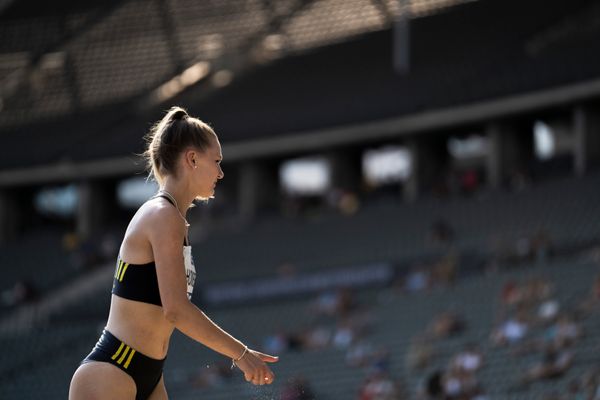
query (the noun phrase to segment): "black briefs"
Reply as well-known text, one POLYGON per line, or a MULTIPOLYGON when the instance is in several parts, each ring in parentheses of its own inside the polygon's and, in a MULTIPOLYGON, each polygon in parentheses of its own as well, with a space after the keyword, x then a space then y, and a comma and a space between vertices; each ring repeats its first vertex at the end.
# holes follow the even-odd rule
POLYGON ((163 371, 163 366, 165 359, 160 360, 148 357, 132 348, 112 335, 108 330, 104 329, 100 338, 90 354, 82 361, 82 364, 91 361, 107 362, 116 366, 132 377, 136 385, 137 391, 136 400, 147 400, 161 379, 163 371))

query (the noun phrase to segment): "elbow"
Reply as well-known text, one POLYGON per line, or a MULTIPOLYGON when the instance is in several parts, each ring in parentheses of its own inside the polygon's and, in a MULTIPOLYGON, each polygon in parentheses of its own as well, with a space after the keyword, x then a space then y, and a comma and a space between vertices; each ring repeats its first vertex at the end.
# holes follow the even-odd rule
POLYGON ((171 324, 176 325, 176 324, 178 320, 179 313, 175 310, 171 308, 163 308, 163 314, 165 319, 171 323, 171 324))
POLYGON ((181 312, 182 307, 174 305, 163 305, 163 315, 167 321, 169 321, 171 324, 176 325, 177 323, 181 318, 182 310, 181 312))

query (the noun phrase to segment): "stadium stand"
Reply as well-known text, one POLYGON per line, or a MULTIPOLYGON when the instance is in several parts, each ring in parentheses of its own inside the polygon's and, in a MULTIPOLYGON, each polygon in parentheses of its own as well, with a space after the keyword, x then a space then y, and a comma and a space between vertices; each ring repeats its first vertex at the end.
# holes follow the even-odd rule
MULTIPOLYGON (((536 357, 516 357, 506 348, 494 347, 488 339, 499 311, 498 301, 502 287, 508 281, 524 282, 540 276, 551 281, 556 289, 556 296, 565 310, 572 309, 583 299, 589 290, 591 277, 598 272, 598 265, 572 256, 543 266, 523 265, 516 270, 502 272, 488 276, 473 276, 462 279, 453 287, 437 287, 428 292, 397 295, 393 289, 373 289, 359 294, 360 302, 368 306, 374 323, 365 340, 375 344, 384 344, 391 352, 390 374, 402 383, 403 390, 414 395, 424 374, 410 371, 404 363, 411 338, 423 331, 433 317, 442 310, 452 309, 465 317, 467 329, 456 337, 436 340, 433 345, 437 356, 427 369, 443 368, 465 343, 476 342, 483 352, 485 361, 479 377, 480 383, 489 395, 519 399, 538 398, 552 390, 565 392, 569 382, 593 365, 593 358, 589 351, 597 348, 595 337, 599 325, 597 313, 582 321, 584 337, 575 347, 575 363, 565 376, 551 384, 536 384, 519 389, 519 371, 525 371, 536 357)), ((345 351, 335 347, 317 351, 291 351, 281 355, 282 373, 278 375, 279 385, 274 388, 262 389, 249 388, 237 374, 209 388, 195 388, 190 383, 201 370, 218 367, 218 356, 179 334, 173 338, 168 365, 167 385, 173 396, 184 399, 198 397, 217 399, 271 396, 299 372, 308 380, 319 398, 356 398, 360 384, 368 371, 347 366, 345 351)), ((100 326, 80 321, 55 323, 48 328, 13 341, 3 340, 3 348, 10 352, 3 363, 2 385, 9 398, 35 398, 41 390, 51 399, 66 396, 69 373, 75 368, 79 357, 91 347, 100 326), (44 355, 46 363, 35 363, 44 355), (28 359, 24 359, 25 347, 28 359)), ((244 329, 244 340, 258 347, 265 336, 284 326, 290 331, 299 330, 312 319, 308 301, 303 299, 258 306, 249 305, 232 309, 213 310, 211 314, 216 321, 231 330, 244 329)))
MULTIPOLYGON (((598 197, 597 174, 581 180, 566 179, 543 184, 518 193, 497 193, 492 197, 480 199, 428 200, 418 204, 372 204, 353 217, 329 215, 316 222, 295 224, 288 220, 274 220, 260 224, 247 233, 211 239, 194 247, 202 282, 264 277, 280 261, 296 263, 300 274, 307 272, 303 267, 314 265, 325 268, 378 260, 395 261, 399 267, 398 280, 389 288, 375 288, 358 291, 357 298, 372 322, 363 339, 376 346, 383 343, 390 352, 390 375, 400 382, 403 392, 415 397, 426 371, 412 372, 405 364, 413 337, 424 331, 437 314, 449 310, 462 316, 466 324, 465 332, 445 339, 435 339, 431 343, 435 356, 427 371, 443 368, 463 345, 475 341, 484 355, 485 363, 477 379, 488 395, 524 399, 553 390, 565 391, 569 382, 594 362, 585 350, 595 348, 594 332, 599 328, 597 315, 581 321, 585 335, 575 348, 575 360, 565 377, 550 385, 534 383, 522 388, 516 371, 525 371, 535 360, 535 356, 515 357, 506 348, 493 346, 489 338, 502 309, 498 300, 507 281, 525 283, 537 276, 552 282, 562 310, 574 310, 589 292, 592 277, 599 271, 597 265, 580 256, 582 250, 596 243, 599 232, 593 223, 598 197), (480 267, 477 272, 460 270, 454 285, 437 285, 426 291, 398 292, 398 282, 406 282, 411 271, 406 263, 427 255, 427 239, 434 210, 455 229, 456 246, 462 249, 479 248, 489 262, 494 253, 485 249, 491 235, 515 239, 541 228, 547 229, 557 251, 548 258, 484 275, 480 267), (264 252, 265 242, 279 252, 264 252), (292 251, 302 237, 302 251, 292 251), (560 255, 559 249, 569 249, 566 255, 560 255), (352 243, 346 236, 358 236, 352 243), (221 250, 217 243, 229 243, 221 250), (384 228, 379 221, 388 221, 384 228), (560 193, 570 193, 567 199, 560 193)), ((50 398, 65 397, 69 377, 82 356, 91 348, 106 316, 110 299, 108 281, 75 304, 64 309, 40 327, 17 338, 0 339, 7 352, 0 370, 1 386, 9 398, 35 398, 41 390, 50 398)), ((281 384, 269 389, 250 388, 236 375, 213 378, 221 384, 206 384, 203 369, 219 368, 219 356, 179 334, 174 337, 168 363, 167 387, 176 398, 194 398, 200 394, 205 398, 219 399, 274 395, 299 372, 307 379, 318 398, 345 399, 354 398, 368 373, 365 369, 347 366, 347 348, 333 346, 321 350, 291 351, 282 354, 283 371, 278 378, 281 384)), ((265 337, 285 327, 285 332, 300 332, 319 321, 333 333, 340 322, 334 318, 318 318, 306 297, 211 309, 211 316, 229 330, 243 332, 243 339, 254 346, 263 346, 265 337)), ((501 260, 499 265, 510 265, 510 260, 501 260)))
POLYGON ((0 293, 2 293, 2 312, 7 311, 19 304, 37 300, 47 292, 72 279, 75 270, 68 252, 64 250, 61 242, 62 234, 52 229, 47 229, 36 232, 32 232, 22 241, 0 245, 0 264, 2 268, 3 277, 0 287, 0 293), (20 288, 28 293, 15 293, 15 286, 24 285, 20 288), (52 268, 52 273, 48 273, 48 268, 52 268))
MULTIPOLYGON (((393 198, 367 202, 355 216, 345 216, 333 211, 323 210, 319 216, 307 219, 274 217, 262 219, 238 232, 216 233, 200 241, 192 233, 193 251, 204 284, 248 279, 272 275, 284 264, 291 264, 298 274, 382 262, 403 264, 442 256, 448 250, 431 240, 431 227, 438 220, 446 221, 454 230, 456 239, 452 245, 455 250, 479 260, 492 256, 508 258, 515 253, 518 240, 528 241, 541 233, 547 236, 555 252, 568 251, 594 243, 600 235, 599 226, 593 222, 599 218, 597 205, 600 200, 600 176, 595 172, 581 179, 563 178, 541 183, 518 192, 489 192, 470 199, 444 199, 426 198, 416 204, 400 204, 393 198), (286 232, 282 236, 273 232, 286 232), (269 251, 264 250, 267 242, 269 251)), ((49 231, 30 235, 24 242, 2 245, 0 262, 6 266, 2 289, 7 289, 20 280, 27 278, 42 293, 85 272, 84 252, 100 252, 99 248, 89 249, 83 244, 68 252, 63 241, 67 232, 49 231), (28 252, 32 248, 41 249, 40 252, 28 252), (53 274, 44 273, 50 268, 53 274)), ((95 259, 110 262, 110 257, 97 255, 95 259)), ((477 262, 472 268, 481 266, 477 262)))
POLYGON ((600 193, 597 173, 580 179, 566 178, 538 184, 520 192, 491 192, 469 199, 444 199, 426 198, 413 205, 400 204, 393 198, 370 202, 366 201, 362 210, 350 217, 326 211, 321 216, 302 220, 263 219, 246 231, 237 234, 213 235, 194 247, 195 256, 202 269, 203 280, 210 281, 245 278, 269 274, 283 264, 291 262, 299 272, 350 265, 357 265, 383 261, 400 262, 439 255, 441 250, 430 238, 430 227, 440 218, 455 229, 456 248, 462 252, 486 256, 501 249, 496 247, 520 238, 527 239, 542 231, 559 246, 568 247, 594 242, 600 233, 594 222, 600 193), (246 268, 247 260, 262 260, 246 268), (268 242, 269 252, 265 255, 264 246, 268 242), (273 234, 285 231, 285 235, 273 234))

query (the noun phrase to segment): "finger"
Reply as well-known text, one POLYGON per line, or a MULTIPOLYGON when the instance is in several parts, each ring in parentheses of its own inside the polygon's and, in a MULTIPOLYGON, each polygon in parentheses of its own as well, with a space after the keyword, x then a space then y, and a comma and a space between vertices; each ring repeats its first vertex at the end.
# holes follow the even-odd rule
POLYGON ((266 354, 260 352, 256 352, 256 354, 263 362, 267 362, 272 363, 277 362, 279 359, 279 357, 266 354))
POLYGON ((261 381, 261 375, 260 370, 256 369, 254 372, 252 382, 255 385, 260 385, 261 381))
POLYGON ((247 373, 245 373, 244 376, 245 376, 245 380, 248 382, 252 381, 253 380, 253 376, 247 373))
POLYGON ((270 372, 265 376, 265 383, 268 384, 272 384, 274 380, 274 374, 270 372))

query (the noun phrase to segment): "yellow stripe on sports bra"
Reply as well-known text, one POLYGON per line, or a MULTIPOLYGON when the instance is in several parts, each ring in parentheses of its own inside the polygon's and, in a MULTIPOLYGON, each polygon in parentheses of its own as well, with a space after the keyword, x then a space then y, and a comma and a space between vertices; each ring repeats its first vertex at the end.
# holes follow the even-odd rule
POLYGON ((129 345, 128 347, 127 345, 125 350, 117 362, 119 364, 121 364, 125 358, 130 349, 129 345))
POLYGON ((119 278, 119 282, 121 282, 123 279, 125 273, 129 265, 128 263, 124 263, 124 268, 123 266, 122 271, 119 278))
POLYGON ((123 348, 124 347, 124 343, 122 341, 121 344, 117 351, 114 354, 111 358, 113 360, 115 360, 116 359, 123 348))
POLYGON ((127 360, 124 365, 124 368, 127 369, 136 351, 134 350, 136 349, 132 349, 132 350, 127 360))
POLYGON ((123 262, 121 259, 118 264, 118 266, 115 273, 114 278, 118 278, 119 277, 121 268, 122 268, 123 262))

